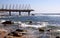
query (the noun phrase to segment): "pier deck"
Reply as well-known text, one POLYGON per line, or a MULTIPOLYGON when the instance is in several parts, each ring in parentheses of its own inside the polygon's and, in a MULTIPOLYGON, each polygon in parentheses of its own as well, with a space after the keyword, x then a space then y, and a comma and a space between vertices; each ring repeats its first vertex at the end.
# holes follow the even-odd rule
POLYGON ((5 5, 3 3, 0 9, 0 12, 9 12, 9 16, 11 16, 11 12, 19 12, 19 15, 21 15, 21 12, 28 12, 28 16, 30 16, 30 12, 33 11, 35 11, 29 7, 31 6, 29 5, 13 5, 15 4, 11 5, 5 5))

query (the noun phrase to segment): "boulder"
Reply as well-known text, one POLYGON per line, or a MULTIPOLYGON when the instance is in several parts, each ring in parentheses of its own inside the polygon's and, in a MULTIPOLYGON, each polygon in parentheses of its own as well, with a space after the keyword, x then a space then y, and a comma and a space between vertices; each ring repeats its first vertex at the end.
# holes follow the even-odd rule
POLYGON ((44 29, 39 28, 40 33, 41 32, 44 32, 44 29))
POLYGON ((14 23, 10 21, 6 21, 1 24, 12 24, 14 23))
POLYGON ((11 34, 7 34, 10 35, 12 34, 12 36, 19 37, 21 37, 21 35, 17 35, 19 34, 15 32, 11 32, 11 34))
POLYGON ((60 38, 59 36, 56 36, 56 38, 60 38))
POLYGON ((16 29, 16 31, 20 32, 24 32, 23 31, 22 29, 16 29))

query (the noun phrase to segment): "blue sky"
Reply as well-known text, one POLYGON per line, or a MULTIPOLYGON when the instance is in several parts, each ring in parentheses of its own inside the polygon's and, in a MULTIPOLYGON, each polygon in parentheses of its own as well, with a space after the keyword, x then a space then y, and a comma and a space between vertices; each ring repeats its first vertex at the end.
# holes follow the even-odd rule
POLYGON ((36 10, 32 13, 48 13, 46 12, 51 13, 60 13, 60 0, 0 0, 0 4, 30 4, 32 9, 36 10))

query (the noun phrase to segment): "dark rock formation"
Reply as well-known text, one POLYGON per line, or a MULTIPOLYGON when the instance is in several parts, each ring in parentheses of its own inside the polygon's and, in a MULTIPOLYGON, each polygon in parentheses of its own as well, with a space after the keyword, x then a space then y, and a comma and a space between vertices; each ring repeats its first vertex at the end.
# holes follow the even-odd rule
POLYGON ((39 28, 40 33, 41 32, 44 32, 44 29, 39 28))
POLYGON ((56 38, 60 38, 59 36, 56 36, 56 38))
POLYGON ((16 31, 9 33, 8 36, 20 37, 21 37, 27 33, 21 33, 19 32, 24 32, 24 30, 22 29, 16 29, 16 31))
POLYGON ((19 33, 13 32, 12 32, 7 35, 9 35, 17 37, 21 37, 22 36, 17 34, 19 33))
POLYGON ((21 29, 16 29, 16 31, 21 32, 25 31, 21 29))
POLYGON ((1 24, 12 24, 14 23, 10 21, 6 21, 1 24))
POLYGON ((32 24, 32 21, 29 21, 29 24, 32 24))
POLYGON ((6 38, 6 37, 7 36, 3 37, 6 38))
POLYGON ((32 14, 32 16, 35 16, 35 14, 32 14))
MULTIPOLYGON (((27 32, 27 30, 20 29, 16 29, 17 32, 27 32)), ((27 33, 22 33, 22 35, 25 35, 27 33)))

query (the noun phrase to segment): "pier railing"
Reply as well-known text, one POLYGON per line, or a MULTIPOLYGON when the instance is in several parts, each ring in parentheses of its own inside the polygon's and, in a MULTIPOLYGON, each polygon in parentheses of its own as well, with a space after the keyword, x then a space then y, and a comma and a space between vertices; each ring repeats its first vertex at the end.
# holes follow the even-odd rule
POLYGON ((21 12, 28 12, 28 16, 30 16, 30 12, 33 11, 35 10, 31 9, 30 4, 28 5, 23 5, 25 4, 21 5, 22 4, 18 5, 19 4, 14 5, 13 3, 13 5, 9 4, 11 5, 6 5, 2 4, 0 10, 0 12, 9 12, 9 16, 11 16, 11 12, 19 12, 19 15, 21 15, 21 12))

